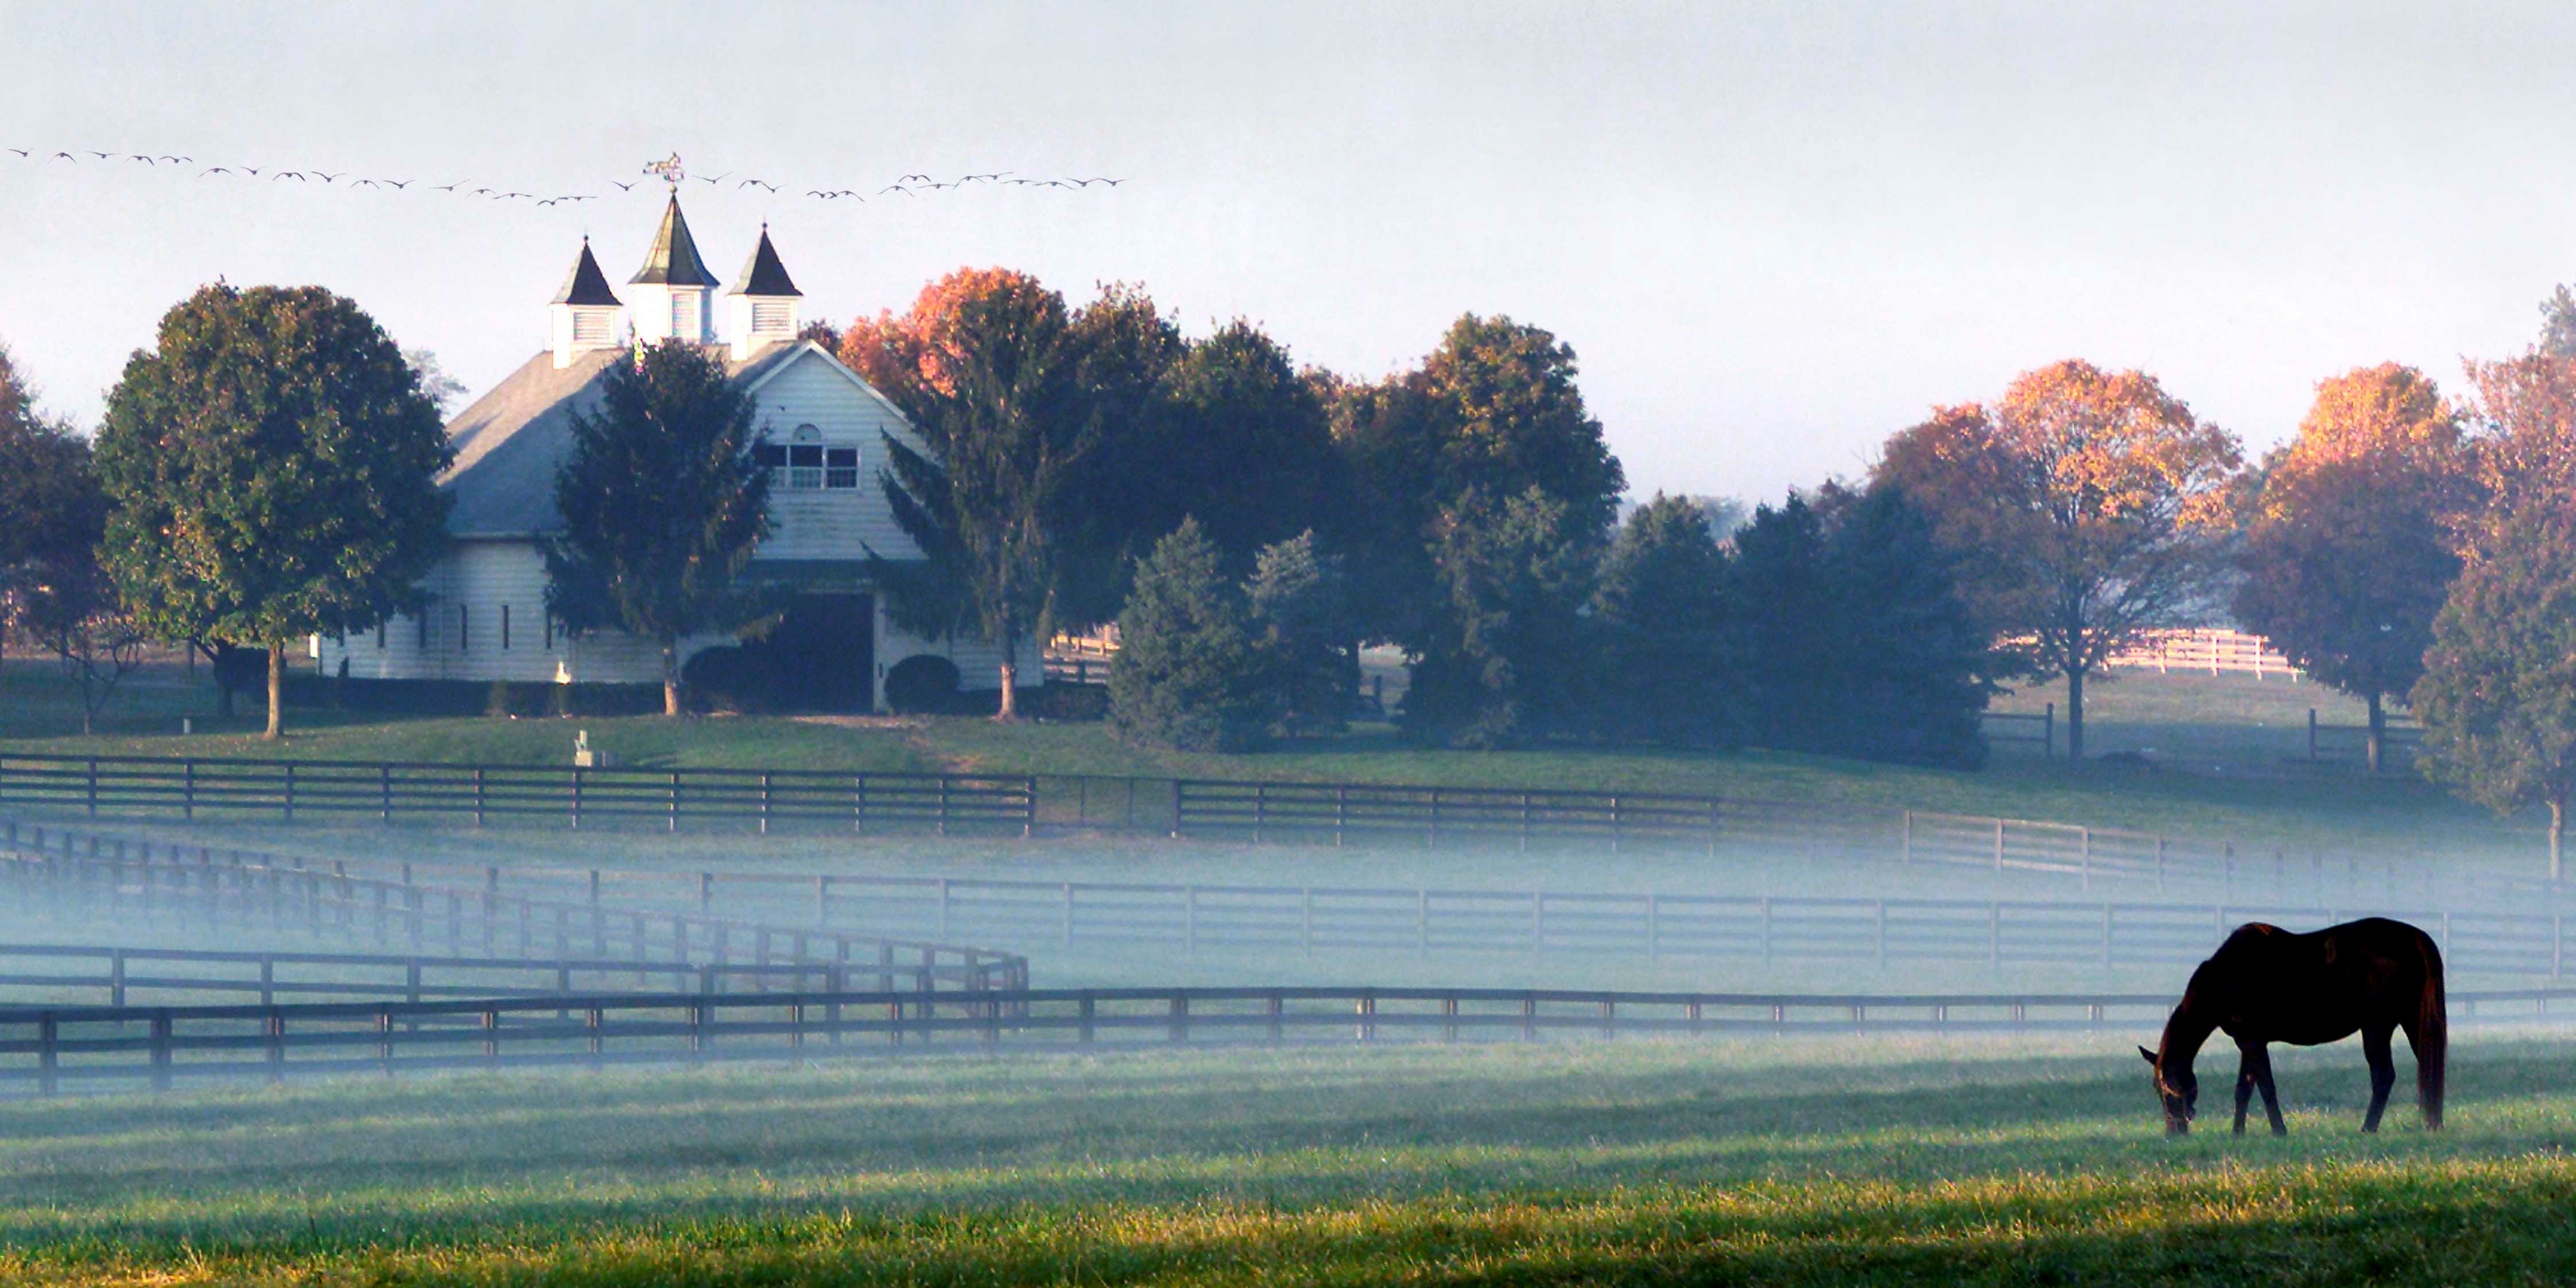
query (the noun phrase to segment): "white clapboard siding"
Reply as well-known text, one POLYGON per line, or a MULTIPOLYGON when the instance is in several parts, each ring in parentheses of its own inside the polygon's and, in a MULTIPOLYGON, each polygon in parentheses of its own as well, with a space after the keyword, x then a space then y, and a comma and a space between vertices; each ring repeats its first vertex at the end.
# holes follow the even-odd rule
MULTIPOLYGON (((411 679, 536 682, 657 683, 661 677, 659 650, 652 642, 616 632, 596 632, 577 640, 547 626, 543 557, 533 541, 470 540, 458 542, 423 586, 431 601, 422 616, 398 615, 380 631, 353 634, 345 640, 323 639, 318 660, 322 674, 335 675, 344 656, 353 679, 411 679), (505 647, 502 630, 506 606, 509 630, 505 647)), ((719 636, 684 641, 683 656, 725 640, 719 636)))
POLYGON ((755 558, 810 560, 857 560, 871 550, 888 559, 919 558, 919 549, 896 523, 877 477, 886 466, 883 433, 894 432, 916 447, 910 429, 892 409, 822 355, 810 352, 793 358, 755 388, 759 423, 774 443, 787 444, 799 425, 815 425, 826 448, 855 447, 859 452, 859 487, 845 490, 790 489, 779 479, 770 491, 770 510, 776 529, 761 545, 755 558))
MULTIPOLYGON (((880 603, 876 652, 880 706, 884 676, 898 663, 910 657, 927 654, 945 657, 959 668, 961 689, 973 692, 991 692, 999 689, 999 647, 971 636, 942 640, 927 639, 905 632, 891 622, 880 603)), ((1017 679, 1021 688, 1034 687, 1043 682, 1043 651, 1038 641, 1023 641, 1017 679)))

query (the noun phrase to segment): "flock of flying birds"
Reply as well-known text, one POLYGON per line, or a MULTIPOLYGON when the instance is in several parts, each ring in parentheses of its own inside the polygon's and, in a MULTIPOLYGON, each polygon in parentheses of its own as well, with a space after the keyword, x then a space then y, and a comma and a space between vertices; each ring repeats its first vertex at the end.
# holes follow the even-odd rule
MULTIPOLYGON (((469 180, 433 185, 416 180, 353 176, 348 171, 200 164, 193 157, 81 149, 77 151, 0 147, 0 155, 35 163, 64 162, 80 165, 135 164, 181 172, 193 170, 197 179, 219 176, 246 181, 283 182, 330 187, 347 180, 347 190, 408 191, 412 189, 491 201, 527 201, 538 207, 573 206, 600 198, 600 194, 581 193, 550 195, 474 184, 469 180)), ((1113 188, 1128 181, 1125 177, 1033 178, 1006 171, 962 175, 945 181, 924 173, 908 173, 868 193, 850 187, 801 189, 805 199, 866 203, 871 196, 881 199, 963 189, 974 186, 1080 190, 1097 185, 1113 188)), ((730 171, 712 176, 681 174, 674 168, 670 173, 652 172, 634 181, 609 180, 608 184, 626 193, 659 178, 675 190, 689 180, 733 189, 757 188, 771 194, 797 194, 797 187, 730 171)))

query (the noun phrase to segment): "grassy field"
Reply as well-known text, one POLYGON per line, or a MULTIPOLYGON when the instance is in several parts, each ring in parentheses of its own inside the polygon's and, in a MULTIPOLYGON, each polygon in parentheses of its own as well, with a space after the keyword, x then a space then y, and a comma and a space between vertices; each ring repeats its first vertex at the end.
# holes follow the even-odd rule
POLYGON ((1211 1052, 558 1077, 460 1077, 0 1105, 0 1276, 30 1284, 1206 1284, 2555 1282, 2576 1273, 2573 1042, 2556 1037, 2467 1037, 2455 1050, 2449 1131, 2426 1135, 2402 1102, 2379 1138, 2357 1132, 2365 1076, 2351 1044, 2279 1059, 2292 1137, 2164 1136, 2125 1033, 1984 1040, 1831 1039, 1211 1052))
MULTIPOLYGON (((250 735, 250 718, 184 738, 176 732, 180 713, 210 711, 212 700, 168 671, 123 695, 99 737, 81 738, 64 686, 51 669, 22 658, 0 670, 0 751, 435 760, 525 764, 565 763, 576 727, 631 764, 1295 779, 1672 791, 2079 822, 2233 840, 2249 847, 2438 854, 2529 869, 2539 862, 2539 818, 2500 820, 2408 775, 2370 781, 2348 767, 2311 770, 2284 760, 2304 751, 2307 707, 2344 723, 2357 719, 2351 704, 2310 683, 2132 672, 2093 690, 2092 733, 2096 750, 2154 750, 2149 764, 2070 765, 2007 748, 1982 772, 1943 771, 1763 752, 1730 755, 1603 749, 1556 749, 1495 753, 1430 751, 1405 744, 1383 725, 1253 756, 1162 754, 1121 746, 1097 723, 1030 723, 1007 727, 971 717, 921 720, 750 718, 406 719, 322 710, 293 712, 292 737, 274 745, 250 735)), ((1999 700, 1999 710, 2035 709, 2056 694, 2041 689, 1999 700)))

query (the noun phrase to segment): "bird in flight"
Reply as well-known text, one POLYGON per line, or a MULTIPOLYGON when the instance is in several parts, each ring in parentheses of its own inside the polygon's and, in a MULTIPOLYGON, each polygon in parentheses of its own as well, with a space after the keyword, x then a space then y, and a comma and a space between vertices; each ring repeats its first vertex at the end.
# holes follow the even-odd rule
POLYGON ((25 159, 31 155, 28 149, 10 148, 6 150, 16 153, 16 154, 25 159))
POLYGON ((68 152, 58 151, 50 159, 57 158, 69 161, 77 162, 77 158, 68 152))
POLYGON ((220 166, 214 166, 202 171, 200 177, 217 173, 226 174, 233 173, 228 168, 220 166))
POLYGON ((777 185, 755 178, 746 178, 737 185, 738 190, 742 187, 759 186, 772 193, 777 192, 777 185))
POLYGON ((433 190, 452 193, 460 186, 463 181, 457 181, 448 185, 439 186, 435 186, 433 190))
POLYGON ((406 189, 413 181, 397 181, 389 180, 378 181, 384 185, 392 187, 398 190, 406 189))
POLYGON ((1094 183, 1106 184, 1110 186, 1116 186, 1126 181, 1126 178, 1117 178, 1095 177, 1080 181, 1085 186, 1094 183))
POLYGON ((529 198, 533 195, 522 192, 513 191, 501 194, 495 199, 524 199, 529 198))
POLYGON ((301 172, 289 171, 282 171, 272 176, 273 180, 280 180, 291 177, 300 182, 305 181, 305 177, 301 172))
POLYGON ((903 183, 917 179, 927 183, 932 180, 932 176, 925 174, 906 174, 898 177, 896 183, 903 183))
POLYGON ((374 179, 362 179, 353 182, 353 187, 372 187, 378 185, 374 179))
POLYGON ((340 172, 336 174, 315 171, 314 174, 322 179, 326 184, 334 182, 337 179, 348 172, 340 172))
POLYGON ((165 155, 159 158, 165 163, 178 164, 192 163, 194 157, 165 155))
POLYGON ((699 178, 703 181, 713 185, 730 176, 732 172, 729 171, 712 177, 702 176, 691 176, 699 178))
POLYGON ((997 180, 1013 172, 994 172, 985 174, 971 174, 963 176, 959 182, 980 180, 991 181, 997 180))
POLYGON ((135 154, 129 154, 127 160, 142 162, 148 166, 155 164, 154 158, 150 156, 135 154))
POLYGON ((890 192, 908 194, 912 191, 899 183, 880 190, 880 196, 890 192))
POLYGON ((256 177, 261 173, 261 169, 244 166, 243 169, 249 176, 256 177))
POLYGON ((611 183, 622 191, 631 191, 634 186, 636 186, 636 182, 632 182, 616 181, 612 180, 611 183))
POLYGON ((95 158, 102 159, 110 159, 114 154, 108 152, 93 150, 88 150, 95 158))

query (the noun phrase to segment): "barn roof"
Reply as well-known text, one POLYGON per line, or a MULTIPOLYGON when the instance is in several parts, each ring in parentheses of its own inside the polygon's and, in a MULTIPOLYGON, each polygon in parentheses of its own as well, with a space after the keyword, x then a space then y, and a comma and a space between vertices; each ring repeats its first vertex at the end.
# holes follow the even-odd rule
MULTIPOLYGON (((553 502, 554 477, 571 448, 571 419, 574 412, 592 413, 600 406, 602 378, 613 363, 630 359, 630 350, 599 349, 574 355, 568 366, 557 368, 552 350, 541 352, 448 423, 447 436, 457 455, 437 484, 456 500, 448 519, 449 532, 456 537, 524 537, 559 529, 562 520, 553 502)), ((740 362, 731 360, 726 344, 700 346, 720 360, 736 380, 755 381, 808 350, 836 362, 816 344, 781 340, 767 345, 740 362)))

